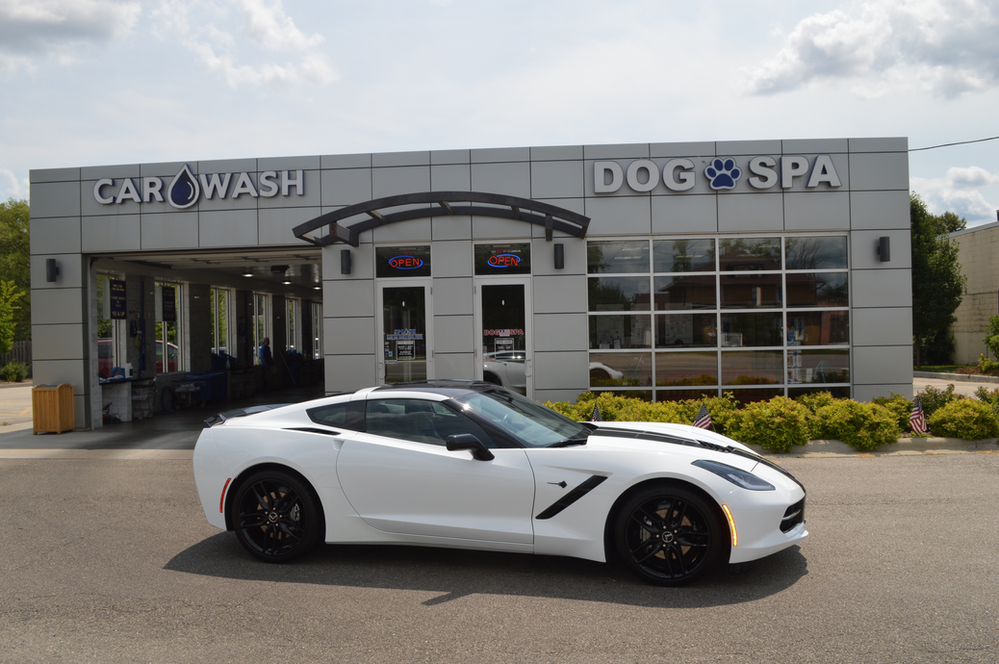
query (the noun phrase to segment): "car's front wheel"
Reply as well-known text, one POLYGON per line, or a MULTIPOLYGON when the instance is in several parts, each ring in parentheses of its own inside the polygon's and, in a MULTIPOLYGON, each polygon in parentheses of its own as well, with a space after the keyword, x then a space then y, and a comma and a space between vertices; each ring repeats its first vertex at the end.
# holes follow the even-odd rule
POLYGON ((661 485, 644 489, 628 499, 619 513, 615 534, 618 552, 626 565, 638 576, 649 583, 666 586, 680 586, 695 580, 714 566, 727 540, 720 521, 711 505, 699 495, 681 486, 661 485))
POLYGON ((298 477, 280 470, 267 470, 253 474, 240 484, 232 504, 232 521, 238 540, 252 555, 266 562, 279 563, 289 562, 307 553, 320 541, 323 529, 321 511, 309 487, 298 477))

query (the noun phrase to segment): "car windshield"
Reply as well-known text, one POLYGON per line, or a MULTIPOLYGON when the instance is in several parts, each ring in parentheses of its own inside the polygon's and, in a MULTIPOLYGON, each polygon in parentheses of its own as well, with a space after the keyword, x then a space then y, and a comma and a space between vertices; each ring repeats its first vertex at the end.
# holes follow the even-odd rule
POLYGON ((554 411, 522 396, 503 389, 496 389, 483 392, 476 392, 455 398, 457 402, 481 415, 499 428, 513 435, 527 446, 534 447, 543 447, 574 442, 583 443, 589 433, 589 429, 581 424, 573 421, 554 411))

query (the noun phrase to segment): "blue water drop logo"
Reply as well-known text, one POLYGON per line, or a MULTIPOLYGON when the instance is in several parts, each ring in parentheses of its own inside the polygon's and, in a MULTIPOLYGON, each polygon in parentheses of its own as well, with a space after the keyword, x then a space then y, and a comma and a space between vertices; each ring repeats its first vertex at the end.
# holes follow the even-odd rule
POLYGON ((171 205, 178 209, 185 209, 195 204, 198 200, 200 196, 200 187, 197 179, 186 163, 173 179, 168 190, 168 199, 171 205))

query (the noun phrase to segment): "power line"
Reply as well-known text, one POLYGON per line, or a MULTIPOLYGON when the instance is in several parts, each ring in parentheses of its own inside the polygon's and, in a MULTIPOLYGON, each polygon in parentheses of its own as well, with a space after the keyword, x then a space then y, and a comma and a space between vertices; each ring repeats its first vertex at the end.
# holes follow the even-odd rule
POLYGON ((955 142, 917 148, 910 148, 909 152, 929 150, 945 147, 970 144, 991 141, 999 139, 999 136, 994 136, 992 137, 984 138, 965 141, 955 142))

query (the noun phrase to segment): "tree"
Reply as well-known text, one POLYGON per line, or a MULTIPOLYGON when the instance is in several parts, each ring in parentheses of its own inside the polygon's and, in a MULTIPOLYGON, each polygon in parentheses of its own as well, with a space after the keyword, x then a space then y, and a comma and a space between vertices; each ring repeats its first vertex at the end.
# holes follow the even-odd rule
POLYGON ((18 302, 25 294, 13 282, 0 280, 0 355, 10 352, 15 336, 15 315, 19 307, 18 302))
POLYGON ((915 339, 916 366, 921 368, 925 341, 946 332, 946 328, 957 319, 952 315, 961 302, 966 280, 957 259, 958 252, 956 244, 948 238, 948 234, 965 228, 967 222, 952 212, 947 212, 941 215, 931 215, 917 194, 910 194, 910 212, 912 255, 912 268, 913 332, 915 339))
POLYGON ((13 321, 15 339, 27 339, 30 335, 30 247, 29 234, 30 218, 28 201, 9 199, 4 203, 0 203, 0 280, 13 282, 24 296, 15 311, 13 321))

